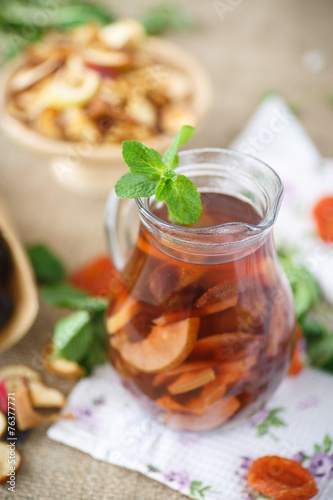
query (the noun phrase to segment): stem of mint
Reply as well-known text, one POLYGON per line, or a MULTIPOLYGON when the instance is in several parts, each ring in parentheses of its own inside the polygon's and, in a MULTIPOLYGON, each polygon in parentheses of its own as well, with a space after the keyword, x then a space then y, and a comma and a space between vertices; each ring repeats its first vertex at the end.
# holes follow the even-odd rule
POLYGON ((123 142, 122 150, 123 158, 131 171, 120 178, 115 187, 115 191, 118 198, 129 198, 146 197, 155 195, 157 201, 165 202, 168 210, 170 221, 176 221, 182 224, 193 224, 198 220, 202 212, 202 207, 200 194, 192 181, 187 177, 174 171, 178 164, 178 148, 187 142, 194 135, 195 129, 191 126, 185 125, 179 131, 163 158, 156 150, 147 147, 142 143, 135 140, 123 142))

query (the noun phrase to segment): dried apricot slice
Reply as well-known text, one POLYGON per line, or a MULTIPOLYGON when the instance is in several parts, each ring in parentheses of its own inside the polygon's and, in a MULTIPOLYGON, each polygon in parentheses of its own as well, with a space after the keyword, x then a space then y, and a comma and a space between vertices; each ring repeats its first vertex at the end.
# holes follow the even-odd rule
POLYGON ((139 370, 148 373, 156 373, 160 371, 173 368, 184 361, 192 350, 196 340, 200 322, 200 318, 188 318, 188 319, 162 327, 154 326, 151 330, 150 334, 141 342, 131 342, 119 335, 115 346, 120 353, 123 359, 139 370))
POLYGON ((150 273, 149 280, 149 286, 152 294, 156 301, 160 304, 166 301, 166 300, 196 281, 203 274, 205 269, 201 266, 178 265, 171 263, 163 263, 158 266, 150 273))
POLYGON ((231 307, 235 307, 238 302, 238 289, 236 280, 232 280, 226 282, 220 283, 215 286, 211 288, 200 297, 195 303, 195 307, 198 311, 198 315, 204 315, 213 314, 222 311, 231 307))
POLYGON ((262 342, 262 338, 254 335, 243 332, 231 332, 227 333, 219 334, 199 339, 196 344, 191 354, 191 358, 200 359, 210 357, 220 361, 226 361, 245 358, 249 349, 257 350, 262 342))
POLYGON ((319 234, 321 238, 325 241, 329 242, 333 242, 333 196, 329 196, 321 199, 316 205, 313 210, 313 214, 316 221, 319 234))
POLYGON ((122 328, 140 311, 140 304, 130 297, 128 297, 125 301, 120 309, 111 316, 107 317, 106 321, 106 325, 108 333, 113 334, 122 328))
POLYGON ((158 387, 164 385, 174 378, 178 375, 185 372, 198 370, 202 370, 206 368, 212 368, 216 363, 213 361, 196 361, 192 362, 186 362, 173 369, 158 374, 154 377, 153 382, 153 387, 158 387))
POLYGON ((182 413, 176 414, 177 413, 166 414, 161 417, 162 422, 169 426, 180 430, 191 431, 204 431, 212 429, 221 425, 228 420, 231 416, 237 412, 240 407, 240 402, 235 396, 223 398, 215 403, 204 413, 199 415, 182 413))
POLYGON ((198 388, 214 380, 215 378, 215 372, 210 368, 206 368, 206 369, 194 371, 193 372, 189 371, 182 374, 172 383, 167 387, 169 392, 174 395, 188 392, 198 388))
POLYGON ((247 478, 250 486, 255 490, 269 497, 274 500, 306 500, 310 499, 316 495, 318 491, 316 484, 310 472, 297 462, 292 460, 276 456, 264 456, 254 461, 249 469, 247 478))
POLYGON ((112 285, 116 277, 116 272, 114 266, 113 266, 109 256, 101 256, 88 263, 74 272, 70 277, 69 281, 74 285, 96 296, 109 296, 112 285))

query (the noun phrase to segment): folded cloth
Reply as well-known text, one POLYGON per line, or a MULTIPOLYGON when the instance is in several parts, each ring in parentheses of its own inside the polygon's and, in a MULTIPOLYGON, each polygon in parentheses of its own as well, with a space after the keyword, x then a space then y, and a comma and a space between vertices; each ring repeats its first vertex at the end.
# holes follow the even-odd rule
MULTIPOLYGON (((230 430, 219 429, 203 433, 178 432, 167 428, 152 418, 121 384, 112 368, 107 365, 95 370, 92 376, 80 381, 71 393, 66 411, 72 411, 78 419, 74 421, 59 421, 48 430, 49 437, 90 454, 97 459, 138 471, 196 500, 250 500, 257 497, 249 490, 246 479, 247 471, 253 459, 266 455, 277 455, 298 460, 313 473, 320 491, 316 499, 329 500, 333 499, 333 421, 332 376, 309 368, 295 378, 287 378, 265 408, 260 411, 245 423, 230 430)), ((316 274, 327 297, 333 302, 333 258, 332 249, 317 238, 311 212, 315 201, 325 194, 333 194, 333 164, 329 161, 323 161, 295 118, 291 115, 284 102, 279 97, 270 97, 260 107, 240 137, 233 143, 232 147, 260 157, 278 171, 285 185, 285 197, 276 229, 278 243, 300 247, 304 261, 316 274)), ((86 481, 99 481, 99 470, 97 461, 86 481)))
MULTIPOLYGON (((277 455, 298 460, 311 470, 320 489, 318 500, 331 500, 333 496, 333 420, 333 399, 329 397, 332 391, 332 376, 308 368, 299 377, 286 379, 266 407, 245 423, 230 430, 219 429, 203 433, 179 432, 167 428, 153 419, 119 382, 118 377, 110 366, 106 365, 95 370, 92 376, 81 380, 71 393, 66 410, 72 411, 77 417, 76 421, 65 420, 57 422, 48 431, 49 437, 90 454, 97 459, 138 471, 196 500, 246 500, 252 498, 247 491, 246 472, 252 460, 263 455, 277 455)), ((99 470, 97 462, 86 481, 99 481, 99 470)))

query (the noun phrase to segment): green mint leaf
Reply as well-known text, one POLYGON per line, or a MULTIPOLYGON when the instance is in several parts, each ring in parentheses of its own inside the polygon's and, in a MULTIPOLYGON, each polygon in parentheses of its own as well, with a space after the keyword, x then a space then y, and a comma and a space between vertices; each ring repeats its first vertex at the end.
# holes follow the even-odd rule
POLYGON ((153 149, 147 147, 140 142, 135 140, 129 141, 124 141, 122 147, 122 151, 123 157, 126 163, 129 167, 131 172, 136 173, 161 175, 164 171, 165 167, 163 163, 161 155, 153 149))
POLYGON ((195 128, 188 125, 184 125, 177 134, 168 150, 166 152, 164 156, 164 162, 167 167, 171 168, 175 168, 178 164, 178 156, 177 152, 178 148, 188 142, 195 133, 195 128))
POLYGON ((31 262, 36 278, 39 283, 51 283, 59 281, 65 278, 65 269, 63 265, 60 261, 51 250, 42 244, 35 244, 27 247, 27 252, 31 262))
POLYGON ((62 308, 77 309, 86 309, 92 311, 105 311, 108 303, 107 299, 91 297, 80 289, 71 286, 65 283, 58 283, 53 285, 45 285, 41 287, 41 295, 44 301, 51 306, 62 308))
POLYGON ((172 217, 177 219, 181 224, 193 224, 199 219, 202 209, 200 195, 192 181, 183 175, 178 175, 174 180, 166 179, 165 187, 158 193, 163 196, 172 217))
POLYGON ((166 201, 170 198, 173 188, 173 184, 172 179, 168 178, 162 177, 156 189, 156 191, 155 196, 157 201, 166 201))
POLYGON ((56 349, 55 355, 66 358, 68 360, 79 362, 86 356, 93 339, 93 331, 91 325, 91 314, 87 311, 78 311, 57 321, 54 332, 53 342, 56 349))
POLYGON ((136 173, 129 172, 121 177, 117 182, 115 186, 115 191, 118 198, 129 198, 146 197, 154 195, 159 182, 160 176, 147 175, 136 173))

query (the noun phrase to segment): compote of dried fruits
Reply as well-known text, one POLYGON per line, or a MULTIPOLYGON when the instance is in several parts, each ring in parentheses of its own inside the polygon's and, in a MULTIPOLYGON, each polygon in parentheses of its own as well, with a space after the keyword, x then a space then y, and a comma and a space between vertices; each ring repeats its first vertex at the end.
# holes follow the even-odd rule
MULTIPOLYGON (((235 153, 219 150, 204 150, 179 154, 181 170, 194 182, 201 194, 203 210, 200 219, 191 227, 169 224, 167 207, 153 198, 137 200, 141 223, 134 249, 123 270, 121 279, 111 299, 107 316, 107 326, 110 358, 115 368, 133 389, 147 402, 162 422, 176 428, 186 430, 206 430, 222 425, 231 425, 251 415, 274 393, 288 369, 294 340, 295 320, 291 291, 279 264, 272 233, 281 198, 282 188, 279 178, 270 168, 257 160, 235 153)), ((129 221, 124 220, 122 230, 129 221)))

